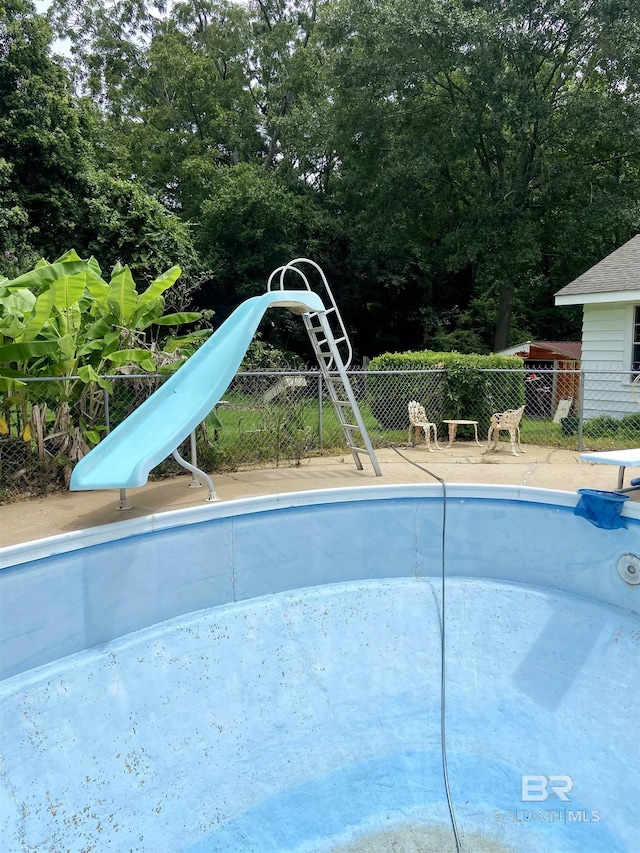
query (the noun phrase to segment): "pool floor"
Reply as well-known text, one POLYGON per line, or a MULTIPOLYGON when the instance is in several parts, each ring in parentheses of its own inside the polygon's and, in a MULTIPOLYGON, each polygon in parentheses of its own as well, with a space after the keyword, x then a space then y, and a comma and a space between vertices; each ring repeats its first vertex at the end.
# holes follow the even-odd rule
MULTIPOLYGON (((4 736, 0 820, 4 851, 117 850, 206 853, 346 853, 454 850, 442 776, 440 744, 440 596, 438 580, 402 579, 345 583, 288 592, 189 614, 19 675, 0 683, 0 727, 4 736)), ((640 619, 613 606, 523 585, 454 578, 447 585, 447 737, 450 786, 460 832, 469 850, 571 853, 634 851, 640 824, 627 792, 640 790, 637 729, 640 684, 629 664, 640 653, 640 619), (522 775, 570 777, 571 788, 563 801, 548 780, 544 800, 523 800, 522 775)))

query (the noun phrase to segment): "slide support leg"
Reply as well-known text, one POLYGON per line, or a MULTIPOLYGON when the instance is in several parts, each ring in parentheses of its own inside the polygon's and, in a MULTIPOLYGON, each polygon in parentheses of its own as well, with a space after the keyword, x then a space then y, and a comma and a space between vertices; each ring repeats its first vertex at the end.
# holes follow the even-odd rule
POLYGON ((128 502, 126 493, 126 489, 122 488, 119 490, 120 496, 120 500, 116 507, 116 510, 122 511, 131 509, 132 507, 128 502))
POLYGON ((174 450, 172 454, 173 457, 180 465, 193 474, 203 479, 209 488, 208 496, 204 500, 208 502, 220 500, 218 499, 213 483, 209 476, 203 471, 192 465, 182 458, 177 450, 174 450))
POLYGON ((198 464, 197 459, 196 434, 195 429, 190 436, 191 464, 194 467, 191 469, 192 477, 188 487, 191 488, 201 488, 202 484, 196 472, 200 469, 196 468, 198 464))

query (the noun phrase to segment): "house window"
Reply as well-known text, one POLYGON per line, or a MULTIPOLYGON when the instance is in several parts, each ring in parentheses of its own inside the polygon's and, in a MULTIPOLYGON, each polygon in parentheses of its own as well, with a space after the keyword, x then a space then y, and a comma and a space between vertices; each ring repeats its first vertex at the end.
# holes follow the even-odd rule
POLYGON ((633 340, 632 345, 632 370, 634 375, 640 374, 640 306, 635 306, 634 311, 633 340))

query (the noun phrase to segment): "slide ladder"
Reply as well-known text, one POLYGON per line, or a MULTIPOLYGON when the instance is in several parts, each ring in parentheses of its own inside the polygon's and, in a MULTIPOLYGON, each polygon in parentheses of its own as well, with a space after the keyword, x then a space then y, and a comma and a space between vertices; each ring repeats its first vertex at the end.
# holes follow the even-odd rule
POLYGON ((287 272, 293 272, 302 277, 307 288, 311 290, 308 280, 297 265, 305 263, 313 266, 320 274, 330 306, 323 311, 315 311, 303 314, 303 321, 306 328, 333 406, 358 470, 363 470, 361 455, 368 456, 376 476, 381 476, 381 470, 367 430, 362 417, 347 371, 351 361, 352 349, 344 324, 323 271, 314 261, 299 257, 271 274, 268 285, 269 291, 274 277, 280 273, 280 288, 284 290, 284 278, 287 272))

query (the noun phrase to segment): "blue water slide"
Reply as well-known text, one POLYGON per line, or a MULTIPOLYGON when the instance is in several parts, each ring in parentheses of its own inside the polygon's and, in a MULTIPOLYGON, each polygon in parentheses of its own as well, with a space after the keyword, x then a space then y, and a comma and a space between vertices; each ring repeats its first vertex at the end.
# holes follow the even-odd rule
POLYGON ((325 310, 322 299, 310 290, 283 290, 270 292, 246 300, 232 314, 178 371, 75 466, 70 483, 70 490, 123 489, 145 485, 151 470, 173 452, 217 404, 233 379, 266 310, 271 307, 287 308, 298 314, 325 310))

